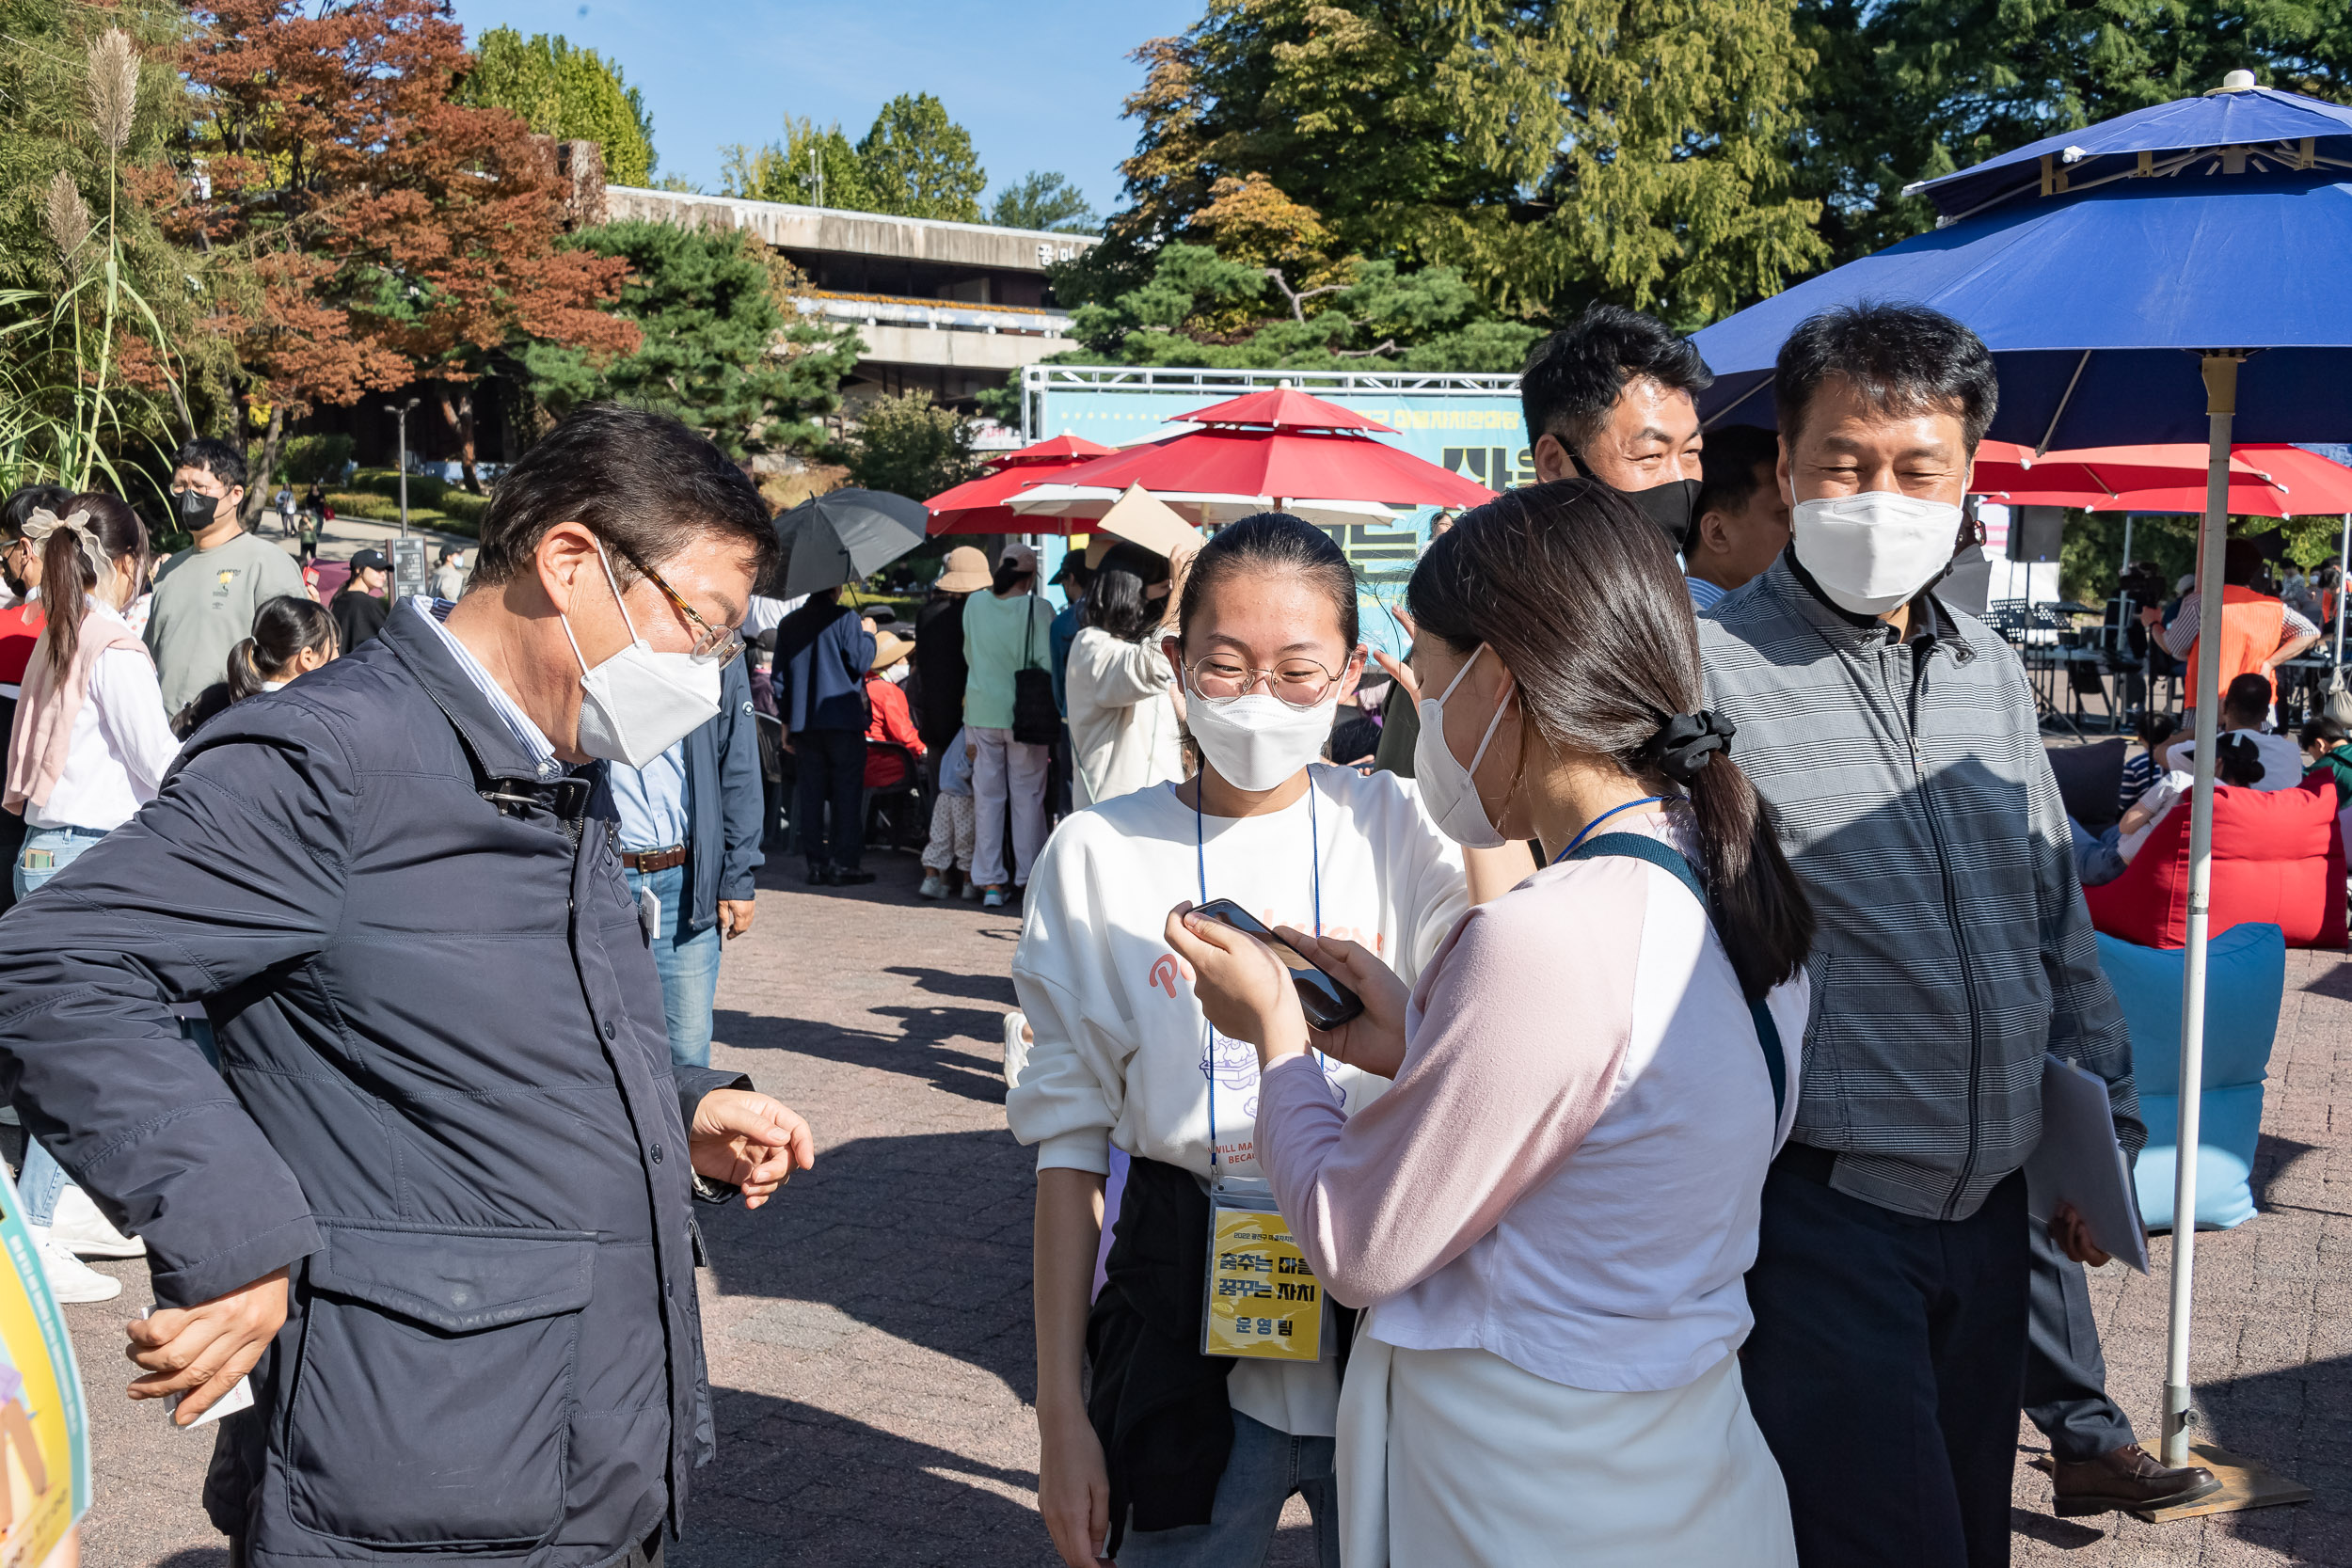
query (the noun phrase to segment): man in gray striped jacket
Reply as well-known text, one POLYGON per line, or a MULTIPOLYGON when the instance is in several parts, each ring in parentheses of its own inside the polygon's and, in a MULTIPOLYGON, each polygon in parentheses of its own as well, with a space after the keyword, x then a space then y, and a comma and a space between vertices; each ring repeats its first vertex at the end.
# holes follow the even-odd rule
MULTIPOLYGON (((2009 1503, 2026 1334, 2028 1228, 2022 1168, 2041 1135, 2040 1085, 2045 1050, 2104 1077, 2128 1150, 2141 1144, 2126 1030, 2102 971, 2070 856, 2068 828, 2021 664, 2000 638, 1927 592, 1954 556, 1969 466, 1998 396, 1992 357, 1965 326, 1916 307, 1867 305, 1813 317, 1783 347, 1774 386, 1782 436, 1779 479, 1793 505, 1791 546, 1765 574, 1723 599, 1698 622, 1710 706, 1738 725, 1732 754, 1777 811, 1785 846, 1820 918, 1798 1118, 1766 1186, 1757 1261, 1747 1281, 1756 1326, 1745 1351, 1746 1389, 1787 1479, 1804 1568, 1904 1560, 1907 1568, 1972 1568, 2009 1561, 2009 1503)), ((2105 1261, 2069 1210, 2053 1234, 2075 1260, 2105 1261)))

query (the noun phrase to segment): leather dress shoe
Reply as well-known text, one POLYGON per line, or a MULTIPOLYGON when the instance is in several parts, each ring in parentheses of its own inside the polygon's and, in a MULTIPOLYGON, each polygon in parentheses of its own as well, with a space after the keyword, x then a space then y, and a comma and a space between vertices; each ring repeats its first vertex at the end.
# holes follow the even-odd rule
POLYGON ((2088 1461, 2051 1463, 2055 1513, 2065 1518, 2112 1511, 2174 1505, 2194 1501, 2217 1491, 2221 1483, 2205 1466, 2194 1465, 2168 1468, 2137 1444, 2120 1448, 2088 1461))

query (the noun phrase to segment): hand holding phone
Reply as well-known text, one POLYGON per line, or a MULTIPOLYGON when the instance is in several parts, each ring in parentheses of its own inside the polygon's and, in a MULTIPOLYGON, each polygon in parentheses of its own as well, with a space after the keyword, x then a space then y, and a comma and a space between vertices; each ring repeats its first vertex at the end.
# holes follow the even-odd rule
POLYGON ((1315 935, 1290 927, 1277 927, 1276 935, 1327 975, 1355 994, 1362 1006, 1357 1016, 1330 1029, 1314 1029, 1314 1045, 1329 1057, 1384 1078, 1394 1079, 1402 1069, 1405 1052, 1405 1017, 1410 989, 1381 958, 1356 942, 1315 935))
POLYGON ((1216 921, 1256 939, 1269 948, 1284 968, 1296 991, 1307 1022, 1315 1029, 1327 1031, 1340 1028, 1363 1011, 1363 1002, 1355 992, 1231 900, 1217 899, 1192 911, 1196 918, 1216 921))
POLYGON ((1205 914, 1187 901, 1172 909, 1165 921, 1164 937, 1183 965, 1203 1015, 1216 1030, 1228 1038, 1253 1046, 1262 1071, 1293 1055, 1305 1055, 1311 1048, 1312 1031, 1306 1019, 1298 988, 1289 979, 1294 971, 1276 955, 1272 947, 1233 924, 1205 914))

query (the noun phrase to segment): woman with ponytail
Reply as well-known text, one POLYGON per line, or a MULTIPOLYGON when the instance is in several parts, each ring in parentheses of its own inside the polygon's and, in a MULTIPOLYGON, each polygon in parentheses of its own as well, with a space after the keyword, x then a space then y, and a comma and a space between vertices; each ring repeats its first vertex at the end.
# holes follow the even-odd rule
POLYGON ((1348 1563, 1645 1565, 1670 1561, 1774 1568, 1796 1561, 1783 1480, 1746 1406, 1737 1352, 1752 1325, 1741 1276, 1755 1255, 1762 1182, 1793 1118, 1812 918, 1763 805, 1726 752, 1732 726, 1703 709, 1696 628, 1670 547, 1607 486, 1570 479, 1513 492, 1466 515, 1422 558, 1409 588, 1421 691, 1417 783, 1438 826, 1468 848, 1540 838, 1548 865, 1459 922, 1411 990, 1362 945, 1285 928, 1283 939, 1362 996, 1364 1012, 1330 1034, 1310 1029, 1284 972, 1263 946, 1179 907, 1167 926, 1213 1025, 1255 1046, 1263 1067, 1255 1145, 1290 1230, 1334 1300, 1365 1309, 1338 1413, 1342 1555, 1348 1563), (1394 1083, 1359 1115, 1343 1117, 1313 1051, 1394 1083))
MULTIPOLYGON (((63 502, 63 512, 37 508, 24 531, 40 554, 41 598, 49 615, 24 675, 8 747, 5 806, 24 816, 27 834, 14 864, 14 892, 21 900, 152 800, 180 746, 167 722, 154 663, 121 611, 145 590, 149 553, 147 531, 130 506, 114 496, 87 492, 63 502)), ((69 1182, 37 1142, 29 1147, 20 1183, 25 1213, 53 1288, 63 1301, 104 1301, 120 1291, 120 1282, 79 1263, 72 1247, 104 1256, 136 1256, 140 1243, 115 1233, 86 1199, 77 1199, 56 1238, 50 1228, 69 1182)))
POLYGON ((282 595, 264 601, 257 610, 250 635, 230 649, 226 673, 229 702, 234 703, 278 689, 338 657, 337 625, 328 610, 309 598, 282 595))

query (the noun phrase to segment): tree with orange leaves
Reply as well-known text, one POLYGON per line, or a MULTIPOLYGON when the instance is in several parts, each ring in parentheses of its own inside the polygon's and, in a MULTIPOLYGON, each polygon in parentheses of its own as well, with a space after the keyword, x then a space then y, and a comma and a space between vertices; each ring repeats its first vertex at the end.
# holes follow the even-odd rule
MULTIPOLYGON (((551 149, 509 110, 454 103, 453 89, 472 62, 444 0, 354 0, 312 14, 296 0, 205 0, 183 60, 201 114, 191 138, 192 174, 178 218, 203 244, 246 269, 251 287, 227 291, 221 328, 237 339, 249 403, 268 407, 262 474, 274 470, 285 420, 318 403, 353 404, 364 393, 427 380, 462 451, 468 485, 479 491, 472 443, 475 388, 513 342, 534 339, 608 356, 630 352, 639 342, 636 326, 600 309, 616 298, 626 263, 587 252, 556 250, 567 182, 558 177, 551 149)), ((255 483, 248 505, 258 510, 265 484, 255 483)))

